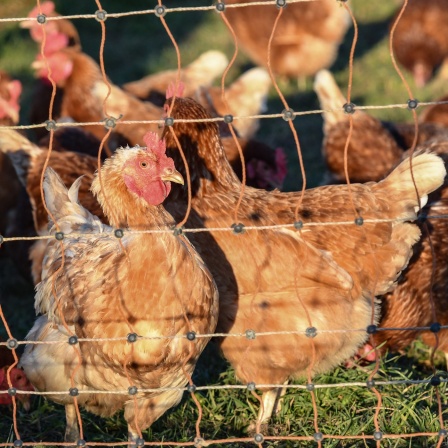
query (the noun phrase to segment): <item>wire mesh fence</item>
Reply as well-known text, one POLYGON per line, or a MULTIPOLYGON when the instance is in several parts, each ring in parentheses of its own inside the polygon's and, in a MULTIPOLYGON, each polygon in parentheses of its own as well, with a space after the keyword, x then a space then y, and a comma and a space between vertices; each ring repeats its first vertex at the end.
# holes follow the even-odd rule
MULTIPOLYGON (((164 135, 181 154, 185 172, 184 204, 176 214, 176 223, 147 224, 144 229, 118 224, 124 223, 112 213, 108 214, 110 227, 98 225, 99 231, 91 233, 81 226, 67 232, 58 226, 59 219, 44 199, 42 206, 55 224, 52 234, 0 236, 2 247, 26 240, 50 241, 49 256, 43 267, 53 274, 45 279, 49 305, 40 306, 59 329, 58 336, 47 340, 42 333, 36 338, 31 337, 27 341, 15 336, 14 323, 9 322, 1 308, 0 315, 8 340, 0 342, 0 347, 7 348, 15 359, 5 370, 0 396, 8 397, 11 401, 8 417, 12 420, 10 434, 1 434, 0 446, 77 445, 106 446, 129 444, 135 446, 239 446, 247 443, 260 446, 298 446, 306 441, 319 445, 344 446, 347 442, 391 446, 396 442, 442 446, 447 432, 445 430, 445 385, 447 380, 445 369, 439 370, 435 366, 434 356, 446 326, 442 314, 437 314, 441 307, 434 303, 433 289, 438 287, 437 269, 442 269, 443 258, 436 255, 436 250, 443 254, 443 242, 434 241, 428 224, 421 225, 432 260, 423 297, 428 301, 427 315, 418 322, 426 322, 417 326, 378 325, 378 307, 375 296, 384 291, 380 280, 384 260, 375 255, 376 229, 391 229, 390 225, 409 221, 409 215, 399 218, 370 213, 370 209, 361 207, 356 186, 351 184, 347 164, 351 156, 349 145, 358 111, 405 109, 412 115, 415 136, 410 147, 411 157, 417 147, 419 124, 416 107, 447 104, 447 101, 417 101, 406 78, 396 61, 392 46, 396 26, 402 18, 398 15, 389 35, 390 59, 407 95, 401 103, 359 106, 352 103, 352 81, 357 74, 355 69, 356 45, 359 31, 356 13, 349 2, 336 2, 338 7, 346 11, 354 28, 347 64, 348 75, 346 102, 335 110, 311 109, 294 111, 278 84, 274 66, 271 66, 271 47, 279 25, 294 4, 310 3, 311 0, 282 0, 227 4, 231 2, 218 2, 203 6, 192 2, 188 6, 172 7, 163 5, 160 0, 151 9, 111 12, 97 0, 95 13, 63 15, 44 14, 45 4, 37 1, 36 14, 32 17, 3 17, 0 22, 38 22, 40 37, 40 61, 44 63, 52 87, 47 121, 27 125, 8 125, 4 127, 11 130, 45 129, 49 132, 48 151, 40 171, 40 194, 44 198, 43 183, 46 166, 51 166, 54 136, 59 128, 101 129, 101 140, 98 147, 97 168, 104 209, 112 210, 107 202, 113 201, 113 188, 103 177, 101 154, 109 150, 108 143, 118 128, 122 130, 132 126, 147 126, 147 129, 165 128, 164 135), (183 66, 182 52, 170 27, 170 18, 186 14, 216 14, 232 38, 234 54, 221 79, 222 100, 230 111, 224 88, 228 83, 226 79, 240 52, 228 12, 258 7, 275 9, 276 18, 272 29, 267 29, 267 67, 276 94, 280 111, 252 115, 225 114, 219 117, 198 118, 192 113, 190 118, 176 117, 176 100, 182 101, 180 90, 175 87, 165 108, 159 110, 160 118, 132 120, 120 101, 116 103, 115 86, 108 80, 104 49, 109 37, 108 19, 123 19, 130 16, 148 16, 159 22, 174 47, 178 74, 175 81, 179 86, 183 66), (242 241, 253 241, 240 251, 241 261, 235 265, 247 270, 253 287, 246 295, 249 296, 247 310, 243 306, 244 292, 237 293, 241 304, 231 304, 238 309, 232 319, 237 320, 238 313, 249 313, 246 321, 252 324, 237 332, 233 325, 219 325, 216 331, 197 331, 198 325, 186 304, 195 299, 190 291, 181 296, 176 288, 182 288, 175 273, 164 277, 175 284, 172 300, 183 310, 176 321, 183 330, 171 330, 167 334, 160 333, 163 316, 158 315, 161 327, 141 334, 136 311, 127 312, 119 297, 101 309, 109 308, 119 310, 109 323, 105 317, 88 316, 100 332, 110 327, 110 338, 106 331, 101 338, 94 329, 86 335, 82 327, 89 328, 84 316, 77 315, 76 307, 67 302, 72 286, 76 292, 76 276, 65 273, 66 263, 71 266, 76 243, 85 245, 79 251, 88 250, 93 246, 104 244, 121 267, 114 270, 113 283, 127 265, 129 277, 138 264, 132 262, 132 249, 126 244, 127 238, 142 236, 155 239, 167 236, 188 245, 184 236, 191 239, 195 246, 200 239, 197 235, 212 234, 223 248, 227 244, 222 238, 239 238, 242 241), (356 233, 357 242, 371 250, 370 271, 366 269, 367 275, 371 275, 369 297, 362 297, 366 304, 362 323, 354 319, 351 327, 337 321, 330 324, 317 313, 315 304, 304 302, 299 277, 305 284, 308 278, 300 273, 314 260, 312 230, 331 238, 332 231, 340 226, 344 230, 337 235, 356 233), (290 141, 296 147, 303 188, 292 196, 278 196, 278 201, 288 198, 287 219, 247 219, 250 190, 245 187, 247 179, 243 152, 234 128, 241 119, 261 120, 262 123, 280 119, 289 129, 290 141), (54 78, 59 74, 51 71, 51 57, 45 46, 55 38, 50 24, 63 20, 89 19, 98 22, 102 30, 97 71, 106 87, 101 105, 102 119, 70 122, 55 120, 53 111, 59 86, 54 78), (322 114, 323 112, 344 112, 348 118, 348 133, 343 155, 347 187, 345 201, 348 205, 340 219, 314 218, 316 210, 305 213, 310 201, 306 199, 308 170, 304 161, 301 132, 296 129, 303 116, 322 114), (177 126, 184 124, 192 127, 197 123, 225 124, 235 140, 242 166, 242 184, 229 196, 229 204, 222 207, 230 212, 222 219, 210 219, 212 223, 198 227, 195 216, 200 202, 195 202, 195 178, 198 167, 189 163, 188 149, 177 126), (275 255, 268 251, 259 260, 255 252, 255 235, 262 235, 258 242, 264 242, 269 249, 296 244, 306 257, 279 267, 292 275, 283 301, 292 300, 301 316, 301 326, 283 326, 281 321, 274 326, 256 320, 258 310, 271 307, 269 294, 283 293, 263 284, 266 259, 275 255), (14 386, 12 373, 19 362, 18 353, 24 344, 30 348, 55 346, 54 353, 64 353, 64 381, 69 387, 27 390, 14 386), (380 356, 381 344, 374 337, 388 332, 426 333, 425 342, 431 341, 426 375, 404 375, 397 368, 391 372, 380 356), (31 434, 20 421, 26 417, 19 406, 20 396, 50 397, 54 401, 64 404, 71 417, 66 420, 78 428, 75 437, 52 434, 48 440, 44 428, 42 434, 31 434), (193 348, 215 337, 222 341, 243 341, 235 343, 235 350, 241 350, 243 361, 231 354, 228 357, 242 383, 231 372, 229 382, 208 382, 215 374, 192 373, 197 356, 193 348), (320 365, 326 354, 323 342, 329 344, 338 341, 332 349, 336 357, 344 357, 345 340, 352 338, 359 345, 367 339, 376 355, 375 365, 364 370, 361 366, 351 380, 339 381, 337 376, 323 376, 326 369, 320 365), (150 344, 178 347, 183 358, 172 365, 177 369, 177 376, 164 378, 157 387, 145 387, 145 383, 139 380, 138 347, 150 347, 150 344), (205 428, 207 418, 216 419, 216 414, 223 411, 216 394, 244 392, 253 419, 248 432, 245 430, 234 436, 234 430, 218 431, 213 426, 205 428), (352 408, 353 404, 344 399, 345 390, 363 390, 362 397, 365 400, 354 413, 369 413, 371 433, 354 433, 349 426, 342 428, 340 422, 324 410, 327 397, 323 391, 337 389, 342 404, 352 408), (170 398, 173 393, 179 398, 186 391, 189 396, 181 405, 190 426, 178 438, 159 437, 155 431, 150 430, 144 414, 152 415, 154 407, 161 406, 165 412, 180 400, 170 398), (406 408, 406 390, 424 391, 408 405, 413 408, 413 415, 424 415, 419 421, 419 430, 392 432, 388 420, 393 420, 388 404, 394 401, 385 392, 387 387, 395 387, 404 392, 400 405, 406 408), (103 406, 115 410, 125 407, 125 415, 132 437, 128 442, 123 441, 128 434, 117 440, 105 435, 104 422, 92 423, 88 414, 81 412, 83 406, 94 412, 103 406), (290 352, 293 357, 305 357, 301 368, 286 369, 286 378, 300 371, 304 379, 298 382, 286 383, 259 380, 270 376, 261 372, 284 360, 273 352, 290 352), (262 418, 275 406, 269 391, 273 391, 277 401, 282 390, 284 404, 295 400, 306 408, 306 416, 295 415, 292 423, 282 407, 274 425, 262 418), (111 350, 112 357, 86 359, 88 347, 95 347, 93 353, 111 350), (123 378, 119 382, 123 387, 110 387, 112 380, 107 385, 107 368, 123 378), (157 402, 141 408, 147 397, 162 396, 166 404, 157 402), (101 362, 102 381, 87 378, 101 362), (259 365, 249 365, 257 356, 254 352, 260 350, 259 365), (283 418, 289 420, 279 431, 277 423, 283 418), (285 245, 280 244, 286 234, 291 241, 285 245), (99 437, 91 434, 98 427, 102 427, 99 437), (287 348, 278 341, 290 340, 287 348)), ((426 223, 445 222, 443 199, 426 214, 426 223)), ((335 299, 330 294, 337 294, 336 289, 331 287, 336 280, 324 278, 329 286, 330 313, 342 319, 343 311, 336 311, 335 299)), ((229 411, 236 416, 241 398, 232 399, 226 394, 227 406, 234 405, 235 409, 229 411)), ((222 279, 216 279, 221 297, 227 285, 222 279)), ((259 205, 268 204, 268 207, 276 202, 266 200, 267 196, 259 198, 259 205)), ((342 275, 329 261, 330 275, 342 275)), ((49 405, 42 400, 32 404, 43 408, 49 405)), ((402 13, 412 0, 403 2, 402 13)), ((155 413, 162 421, 170 417, 155 413)), ((225 354, 228 342, 221 343, 225 354)), ((236 288, 246 286, 242 280, 236 288)), ((276 276, 282 271, 272 269, 276 276)), ((170 437, 175 437, 176 431, 172 431, 170 437)), ((283 315, 286 324, 289 316, 283 315)), ((140 285, 140 292, 147 284, 140 285)), ((32 362, 39 363, 39 356, 32 362)), ((224 419, 220 424, 228 425, 224 419)))

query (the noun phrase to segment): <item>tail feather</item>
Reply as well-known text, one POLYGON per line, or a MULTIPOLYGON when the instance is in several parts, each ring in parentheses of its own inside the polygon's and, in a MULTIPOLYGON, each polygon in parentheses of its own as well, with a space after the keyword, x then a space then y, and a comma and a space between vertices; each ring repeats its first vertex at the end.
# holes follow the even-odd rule
POLYGON ((50 213, 57 223, 59 228, 63 233, 82 232, 88 231, 91 232, 101 232, 104 227, 100 220, 81 205, 78 200, 78 193, 82 180, 82 176, 77 179, 68 190, 57 173, 52 168, 48 167, 45 172, 43 184, 46 205, 50 213))
POLYGON ((328 127, 342 121, 348 121, 348 116, 342 111, 342 107, 347 101, 338 86, 332 74, 327 70, 320 70, 315 77, 313 88, 318 97, 321 107, 324 111, 323 115, 324 121, 324 130, 328 129, 328 127))
POLYGON ((415 202, 414 207, 418 208, 424 206, 427 200, 427 195, 434 191, 443 184, 446 174, 446 169, 443 159, 435 154, 427 153, 421 153, 406 159, 392 171, 392 173, 382 181, 376 184, 376 188, 383 189, 383 188, 392 189, 404 201, 406 200, 415 202), (420 203, 417 202, 417 192, 420 199, 420 203))
POLYGON ((6 128, 0 128, 0 150, 8 156, 11 160, 18 177, 23 186, 27 187, 27 177, 30 167, 32 166, 33 160, 42 154, 43 150, 33 143, 28 140, 25 136, 14 130, 6 128))

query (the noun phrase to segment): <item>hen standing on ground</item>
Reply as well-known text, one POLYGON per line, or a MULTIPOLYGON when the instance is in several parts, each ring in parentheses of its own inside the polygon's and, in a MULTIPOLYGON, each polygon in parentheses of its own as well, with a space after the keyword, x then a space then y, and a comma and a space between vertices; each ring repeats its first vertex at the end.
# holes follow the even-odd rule
MULTIPOLYGON (((287 5, 280 20, 272 43, 271 62, 273 73, 290 77, 300 77, 312 75, 321 69, 329 67, 336 59, 338 48, 350 24, 350 18, 348 12, 335 0, 323 0, 315 2, 301 2, 287 5)), ((266 67, 268 59, 267 55, 268 43, 279 9, 273 4, 266 6, 250 6, 235 8, 227 8, 224 13, 234 29, 239 42, 248 55, 256 64, 266 67)), ((227 0, 226 5, 234 4, 247 3, 247 0, 227 0)))
MULTIPOLYGON (((305 192, 299 211, 300 232, 284 226, 275 230, 244 230, 244 226, 291 225, 295 220, 295 209, 301 197, 300 193, 267 192, 246 187, 237 219, 243 226, 234 226, 234 233, 216 231, 192 233, 190 238, 214 276, 220 292, 219 332, 244 334, 248 329, 257 332, 302 332, 311 327, 317 327, 315 360, 312 364, 313 348, 309 338, 302 333, 247 339, 243 337, 226 337, 221 342, 222 350, 235 369, 237 377, 244 383, 267 384, 283 384, 291 377, 306 374, 311 367, 313 374, 328 370, 351 356, 366 337, 365 331, 345 331, 366 328, 372 321, 372 297, 389 291, 410 257, 412 246, 420 237, 418 226, 399 221, 343 226, 306 226, 312 222, 353 221, 355 214, 349 198, 349 187, 340 185, 316 188, 305 192), (337 330, 336 334, 321 333, 320 330, 337 330)), ((175 133, 185 153, 191 174, 192 208, 187 227, 230 228, 234 220, 234 211, 241 192, 241 185, 228 163, 221 144, 216 123, 175 123, 179 119, 208 119, 209 115, 197 102, 188 98, 176 98, 172 111, 175 133)), ((391 218, 401 220, 414 220, 419 206, 410 173, 408 160, 384 181, 377 184, 351 185, 351 192, 356 210, 364 219, 391 218)), ((421 198, 442 184, 445 174, 443 162, 434 155, 422 155, 413 159, 413 171, 421 198)), ((186 190, 174 187, 166 206, 176 219, 181 219, 186 210, 186 190)), ((258 416, 259 423, 268 422, 279 389, 269 389, 263 395, 263 403, 258 416)), ((170 129, 166 129, 164 133, 171 156, 183 166, 170 129)))
MULTIPOLYGON (((443 325, 448 324, 448 265, 447 261, 448 241, 448 224, 446 219, 434 219, 426 220, 425 216, 444 215, 448 214, 448 190, 446 180, 442 187, 429 196, 428 203, 423 209, 418 223, 422 230, 422 239, 414 248, 414 252, 408 267, 401 275, 396 288, 381 298, 381 313, 380 328, 404 328, 429 326, 436 321, 443 325), (434 305, 434 316, 432 310, 431 295, 434 305)), ((394 135, 389 132, 380 121, 358 109, 353 116, 353 130, 348 151, 349 179, 364 182, 382 179, 401 161, 405 154, 393 138, 401 138, 411 146, 415 130, 413 124, 390 124, 389 128, 393 131, 394 135)), ((323 109, 328 109, 324 113, 324 155, 332 175, 332 180, 338 182, 346 182, 343 170, 343 155, 349 129, 348 116, 339 110, 346 101, 329 72, 323 71, 316 76, 315 89, 323 109)), ((417 151, 430 151, 440 155, 448 163, 448 129, 429 123, 420 123, 419 128, 419 140, 423 142, 417 147, 417 151)), ((397 351, 405 349, 421 332, 413 330, 381 331, 372 336, 383 354, 386 350, 397 351)), ((438 335, 439 341, 438 348, 444 352, 448 362, 448 331, 443 331, 438 335)), ((430 346, 434 345, 434 335, 430 332, 423 332, 423 340, 430 346)))
MULTIPOLYGON (((444 63, 444 70, 448 70, 448 33, 447 29, 448 17, 448 2, 444 0, 410 0, 396 27, 392 44, 394 53, 398 62, 411 72, 418 87, 423 87, 432 77, 435 69, 444 63)), ((391 26, 395 23, 399 10, 391 22, 391 26)))
MULTIPOLYGON (((171 232, 161 234, 128 232, 134 230, 169 230, 172 220, 161 204, 170 193, 171 182, 182 182, 182 176, 175 170, 173 160, 165 156, 165 144, 150 132, 145 138, 147 148, 119 149, 112 158, 106 160, 101 170, 102 185, 98 176, 91 187, 113 227, 123 229, 124 235, 120 240, 113 236, 113 228, 104 225, 77 202, 80 178, 67 191, 57 174, 49 168, 45 175, 44 186, 46 202, 56 221, 51 232, 61 231, 65 234, 63 242, 53 241, 48 248, 42 282, 38 286, 35 301, 36 310, 41 314, 27 337, 29 341, 61 342, 57 344, 27 345, 21 363, 28 377, 38 391, 66 391, 75 386, 80 392, 126 390, 131 386, 141 389, 185 386, 208 339, 204 338, 186 339, 186 333, 193 331, 197 334, 214 333, 217 317, 217 291, 211 275, 194 249, 183 235, 176 236, 171 232), (81 338, 110 338, 123 337, 124 341, 81 342, 76 348, 67 343, 71 334, 81 338), (130 332, 139 336, 133 344, 125 339, 130 332), (82 363, 78 361, 77 350, 81 353, 82 363), (69 376, 76 370, 73 383, 69 376), (53 297, 53 285, 58 294, 53 297)), ((137 441, 139 431, 147 428, 168 409, 180 401, 183 390, 171 390, 137 394, 135 403, 132 395, 82 393, 76 398, 79 404, 95 414, 108 417, 123 408, 131 443, 137 441)), ((73 398, 68 394, 47 396, 53 400, 66 406, 67 426, 65 441, 77 442, 79 435, 73 398)))

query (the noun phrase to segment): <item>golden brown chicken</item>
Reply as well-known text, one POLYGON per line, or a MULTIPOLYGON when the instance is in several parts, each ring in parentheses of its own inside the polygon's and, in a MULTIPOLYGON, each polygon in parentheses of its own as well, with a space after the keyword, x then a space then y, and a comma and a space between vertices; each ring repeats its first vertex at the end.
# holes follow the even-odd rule
MULTIPOLYGON (((185 95, 192 96, 197 89, 201 87, 209 87, 217 77, 223 73, 228 64, 228 59, 222 52, 215 50, 210 50, 202 54, 195 60, 180 70, 180 81, 184 83, 185 87, 185 95)), ((169 85, 177 81, 178 73, 178 70, 167 70, 148 75, 139 80, 122 84, 122 89, 132 94, 141 100, 150 101, 160 107, 163 107, 165 100, 165 93, 169 85)))
MULTIPOLYGON (((44 37, 43 27, 45 27, 46 38, 44 51, 46 55, 50 55, 56 51, 66 47, 70 47, 76 51, 81 51, 81 43, 79 35, 76 28, 71 21, 66 19, 54 20, 47 20, 44 26, 37 22, 37 17, 40 13, 48 17, 58 17, 59 15, 55 10, 54 2, 50 1, 45 1, 31 10, 27 17, 35 19, 21 22, 20 26, 25 29, 29 29, 32 40, 38 45, 38 50, 40 54, 42 42, 44 37)), ((36 124, 45 122, 49 117, 49 109, 53 88, 47 77, 45 76, 37 79, 33 88, 29 116, 30 123, 36 124)), ((59 88, 56 92, 53 108, 52 119, 59 119, 61 116, 61 104, 63 96, 63 89, 59 88)), ((45 128, 35 128, 32 130, 37 140, 45 137, 48 132, 45 128)))
MULTIPOLYGON (((448 3, 444 0, 409 0, 405 10, 396 26, 392 44, 394 54, 398 62, 411 72, 418 87, 424 86, 432 77, 434 72, 448 58, 448 34, 445 27, 448 22, 448 3)), ((391 29, 399 13, 401 8, 395 15, 391 22, 391 29)))
MULTIPOLYGON (((354 207, 365 220, 362 226, 354 225, 355 213, 349 199, 347 185, 321 187, 305 191, 296 219, 295 209, 301 197, 300 193, 267 192, 246 187, 235 223, 234 211, 240 195, 241 185, 226 159, 216 123, 175 123, 179 119, 206 119, 210 116, 195 100, 187 98, 176 98, 172 113, 175 133, 185 153, 191 173, 192 209, 185 227, 209 227, 210 232, 191 233, 190 238, 214 276, 220 293, 219 332, 243 334, 249 329, 256 333, 285 331, 293 334, 278 334, 273 337, 226 337, 221 342, 221 349, 243 383, 268 384, 283 384, 291 377, 326 371, 353 354, 366 337, 365 331, 345 333, 353 329, 365 329, 372 321, 372 297, 392 289, 399 273, 406 266, 413 245, 420 236, 418 227, 402 220, 415 220, 418 203, 409 170, 409 161, 404 162, 384 182, 352 185, 354 207), (350 221, 351 225, 311 226, 310 223, 327 223, 333 221, 350 221), (392 218, 398 221, 371 224, 365 221, 376 218, 392 218), (250 226, 280 225, 272 230, 252 230, 250 226), (315 362, 313 362, 313 344, 305 334, 315 335, 313 327, 317 329, 317 336, 313 340, 315 347, 315 362), (233 229, 233 233, 213 230, 217 228, 233 229), (334 334, 321 330, 336 330, 334 334)), ((440 186, 445 175, 444 163, 434 155, 421 155, 413 159, 413 171, 421 197, 440 186)), ((179 221, 186 211, 186 188, 174 188, 165 206, 179 221)), ((279 389, 268 387, 263 394, 263 405, 258 416, 259 423, 265 423, 271 415, 279 389)), ((170 128, 163 131, 167 141, 167 153, 175 159, 182 170, 179 153, 170 128)))
MULTIPOLYGON (((437 321, 445 326, 448 322, 446 310, 448 305, 448 265, 447 261, 448 239, 448 227, 446 219, 431 219, 426 217, 448 215, 448 191, 445 179, 443 186, 429 196, 428 203, 423 209, 418 222, 422 232, 422 238, 414 248, 412 257, 408 267, 402 274, 395 289, 380 298, 381 306, 379 330, 373 337, 376 345, 380 345, 380 352, 403 350, 422 333, 424 342, 434 346, 434 336, 430 331, 404 330, 410 327, 426 327, 437 321), (382 328, 403 328, 403 330, 386 330, 382 328), (433 301, 435 315, 432 311, 431 296, 433 301)), ((353 132, 350 143, 348 156, 350 176, 363 183, 384 178, 406 155, 395 141, 403 142, 403 147, 411 147, 414 137, 414 125, 390 123, 388 130, 380 121, 358 109, 353 116, 353 132)), ((335 181, 345 182, 342 165, 344 149, 348 133, 348 117, 341 112, 337 112, 346 101, 330 74, 326 72, 321 72, 316 76, 315 89, 323 109, 328 109, 324 114, 324 154, 335 181)), ((431 123, 420 123, 417 151, 430 151, 439 155, 448 162, 448 131, 442 126, 431 123)), ((442 331, 439 335, 439 348, 446 353, 448 363, 448 332, 442 331)))
MULTIPOLYGON (((116 86, 112 84, 111 93, 107 100, 106 115, 103 110, 103 102, 108 92, 107 84, 103 80, 99 65, 89 56, 84 53, 71 48, 64 48, 49 55, 47 59, 52 71, 52 76, 58 87, 63 88, 64 93, 61 105, 61 117, 68 117, 78 122, 99 122, 111 117, 118 119, 135 121, 150 120, 160 120, 163 113, 162 109, 148 102, 144 102, 125 92, 116 86)), ((158 124, 143 124, 139 123, 125 124, 117 122, 115 127, 112 122, 113 131, 108 140, 109 149, 113 150, 128 143, 132 145, 142 144, 142 139, 148 129, 155 131, 159 130, 158 124)), ((105 125, 88 125, 83 128, 101 140, 106 133, 105 125)), ((33 64, 39 77, 46 77, 48 72, 44 61, 39 56, 33 64)))
POLYGON ((67 425, 65 441, 74 442, 80 439, 73 397, 67 391, 76 387, 78 404, 97 415, 110 416, 122 408, 128 425, 129 439, 132 445, 139 444, 139 432, 147 428, 168 409, 180 401, 185 386, 189 382, 196 362, 209 338, 195 338, 194 334, 208 334, 214 331, 217 318, 217 291, 211 275, 186 237, 169 231, 173 219, 161 205, 170 192, 172 182, 183 182, 171 159, 166 157, 164 143, 152 132, 145 136, 146 148, 119 149, 101 168, 102 187, 98 175, 91 186, 113 228, 105 225, 77 202, 80 178, 67 190, 55 171, 47 169, 44 180, 45 200, 55 220, 50 233, 64 232, 63 244, 55 240, 48 247, 42 281, 38 286, 35 301, 36 310, 41 314, 27 337, 29 341, 20 362, 32 384, 40 391, 68 393, 46 395, 51 399, 66 406, 67 425), (81 338, 120 338, 124 340, 97 341, 68 345, 69 335, 81 338), (129 390, 129 394, 88 393, 95 390, 104 391, 129 390), (133 230, 168 230, 166 233, 132 233, 133 230), (120 240, 114 234, 114 228, 122 228, 123 235, 120 240), (56 341, 61 343, 34 345, 31 341, 49 342, 56 341), (136 342, 127 338, 128 333, 134 335, 136 342), (141 389, 157 389, 150 392, 140 392, 141 389), (53 281, 58 295, 53 296, 53 281))
POLYGON ((436 101, 443 101, 447 103, 441 104, 433 105, 426 107, 419 116, 419 121, 422 123, 434 123, 445 126, 448 129, 448 95, 445 95, 436 101))
MULTIPOLYGON (((11 350, 4 345, 0 345, 0 391, 5 391, 9 389, 9 385, 19 391, 33 391, 33 388, 22 370, 16 367, 16 362, 11 350)), ((23 406, 27 412, 30 408, 30 400, 28 394, 17 394, 16 398, 23 406)), ((13 402, 12 396, 6 393, 0 393, 0 405, 11 405, 13 402)), ((0 337, 0 342, 4 342, 3 341, 0 337)))
MULTIPOLYGON (((358 108, 352 116, 353 122, 353 128, 348 147, 347 158, 348 174, 351 182, 380 181, 401 161, 404 149, 408 149, 412 146, 415 134, 415 125, 411 123, 384 123, 358 108)), ((324 122, 323 126, 324 138, 322 145, 322 152, 329 172, 324 183, 345 183, 346 179, 344 167, 344 151, 349 133, 350 123, 349 115, 341 110, 347 101, 329 71, 321 70, 315 76, 314 89, 318 97, 323 114, 324 122)), ((419 128, 417 143, 423 143, 429 139, 447 132, 445 128, 439 125, 431 123, 420 123, 419 128)))
MULTIPOLYGON (((274 73, 290 77, 298 77, 314 75, 318 70, 331 66, 337 55, 338 48, 350 24, 350 18, 348 13, 336 0, 323 0, 315 2, 301 2, 287 5, 278 24, 275 36, 272 42, 271 57, 271 65, 274 73)), ((247 54, 256 64, 266 67, 268 43, 278 12, 277 6, 273 3, 266 6, 262 5, 235 8, 227 7, 224 13, 235 31, 239 42, 247 54)), ((227 5, 246 3, 254 1, 238 0, 226 0, 227 5)))

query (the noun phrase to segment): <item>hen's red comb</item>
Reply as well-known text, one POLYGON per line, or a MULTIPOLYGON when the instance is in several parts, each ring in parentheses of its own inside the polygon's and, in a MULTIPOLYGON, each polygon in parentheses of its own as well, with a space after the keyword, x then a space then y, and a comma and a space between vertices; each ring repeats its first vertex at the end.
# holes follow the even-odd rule
POLYGON ((146 145, 147 149, 151 151, 158 156, 161 156, 165 154, 166 150, 166 145, 164 140, 160 139, 157 133, 150 131, 144 135, 143 139, 146 145))
POLYGON ((170 83, 167 89, 166 94, 166 99, 172 98, 174 96, 178 97, 182 97, 185 88, 185 84, 184 83, 180 81, 178 84, 174 83, 175 82, 170 83))
POLYGON ((36 17, 41 13, 47 16, 51 15, 55 10, 55 6, 53 2, 51 1, 46 1, 40 4, 40 11, 38 6, 36 6, 32 9, 28 15, 29 18, 36 17))

